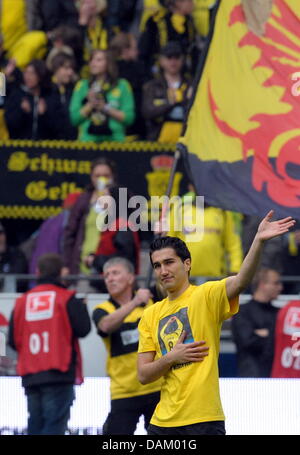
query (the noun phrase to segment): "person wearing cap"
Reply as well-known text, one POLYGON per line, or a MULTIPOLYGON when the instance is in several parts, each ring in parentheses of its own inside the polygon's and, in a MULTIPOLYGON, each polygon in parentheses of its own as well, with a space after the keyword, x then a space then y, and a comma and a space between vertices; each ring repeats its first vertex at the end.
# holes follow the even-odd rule
POLYGON ((193 0, 165 0, 162 8, 155 12, 146 22, 144 31, 142 33, 139 40, 139 55, 149 73, 156 69, 157 59, 162 48, 170 41, 175 41, 179 43, 186 58, 186 63, 189 70, 194 70, 199 52, 196 45, 196 38, 197 34, 192 15, 194 4, 193 0))
MULTIPOLYGON (((26 258, 23 252, 17 247, 10 246, 7 241, 6 231, 2 223, 0 221, 0 274, 26 274, 28 270, 28 266, 26 258)), ((27 282, 19 281, 17 285, 17 292, 24 292, 27 288, 27 282)), ((0 290, 3 286, 3 282, 1 279, 0 284, 0 290)))
POLYGON ((162 48, 159 59, 160 71, 158 76, 144 85, 143 90, 142 112, 146 122, 148 140, 169 143, 176 143, 180 135, 181 131, 188 99, 190 83, 188 78, 183 74, 184 62, 184 56, 181 46, 176 42, 169 42, 166 46, 162 48))

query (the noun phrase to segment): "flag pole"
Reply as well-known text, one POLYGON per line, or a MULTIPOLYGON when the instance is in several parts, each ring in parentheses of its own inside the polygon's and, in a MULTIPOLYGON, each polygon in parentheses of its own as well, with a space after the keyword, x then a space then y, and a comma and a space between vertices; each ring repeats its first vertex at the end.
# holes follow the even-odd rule
MULTIPOLYGON (((181 144, 179 143, 176 145, 176 149, 174 154, 174 158, 171 169, 167 188, 166 195, 167 196, 166 200, 167 201, 163 204, 160 219, 160 223, 162 221, 166 214, 169 207, 169 201, 171 194, 173 186, 176 171, 181 155, 182 151, 182 147, 185 147, 181 144)), ((150 288, 151 283, 152 279, 153 271, 152 265, 150 264, 147 275, 145 281, 145 288, 150 288)), ((162 235, 160 234, 155 234, 154 239, 159 237, 162 235)))

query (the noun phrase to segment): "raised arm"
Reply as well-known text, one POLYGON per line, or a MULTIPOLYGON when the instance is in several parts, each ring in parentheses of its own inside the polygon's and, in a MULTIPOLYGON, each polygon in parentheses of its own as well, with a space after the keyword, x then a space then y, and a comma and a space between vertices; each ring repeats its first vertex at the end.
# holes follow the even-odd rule
POLYGON ((129 302, 123 305, 118 309, 112 313, 107 315, 100 319, 98 323, 98 328, 103 332, 109 334, 117 330, 123 323, 125 318, 138 306, 147 303, 151 296, 151 292, 147 289, 139 289, 136 293, 133 299, 129 302))
POLYGON ((295 222, 290 216, 276 221, 272 221, 272 217, 274 212, 272 209, 261 222, 248 253, 243 262, 240 270, 237 275, 227 278, 226 283, 226 290, 228 299, 231 299, 235 297, 248 287, 252 280, 257 268, 264 243, 268 240, 277 236, 285 234, 287 231, 294 226, 295 222))

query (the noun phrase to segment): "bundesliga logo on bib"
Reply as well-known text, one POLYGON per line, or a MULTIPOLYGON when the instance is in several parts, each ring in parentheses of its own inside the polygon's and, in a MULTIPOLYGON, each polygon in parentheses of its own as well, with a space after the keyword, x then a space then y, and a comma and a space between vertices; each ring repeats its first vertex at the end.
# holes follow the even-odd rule
POLYGON ((56 293, 52 291, 47 291, 49 292, 44 292, 32 293, 27 296, 26 303, 26 321, 38 321, 47 319, 51 319, 53 315, 55 300, 55 295, 56 293))

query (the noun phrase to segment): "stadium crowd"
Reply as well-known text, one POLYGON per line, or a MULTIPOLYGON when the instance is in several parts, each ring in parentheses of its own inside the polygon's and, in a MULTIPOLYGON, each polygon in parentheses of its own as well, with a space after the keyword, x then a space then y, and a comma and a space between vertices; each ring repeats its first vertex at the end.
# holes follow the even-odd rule
MULTIPOLYGON (((176 143, 180 133, 187 105, 192 93, 192 80, 208 34, 215 4, 215 0, 128 0, 124 2, 100 0, 57 0, 49 2, 41 0, 16 0, 12 9, 8 0, 1 0, 0 70, 6 77, 6 96, 0 96, 0 138, 7 139, 52 140, 56 139, 100 142, 105 141, 131 141, 144 139, 157 142, 176 143)), ((55 221, 49 220, 32 237, 25 247, 26 256, 20 266, 11 265, 11 255, 2 253, 2 272, 24 273, 27 269, 33 274, 38 255, 45 251, 49 230, 56 233, 56 246, 49 249, 64 255, 67 271, 86 272, 94 266, 97 271, 102 270, 92 256, 101 250, 95 235, 83 234, 97 217, 91 213, 77 217, 71 210, 72 206, 77 207, 84 198, 74 196, 64 203, 64 212, 55 221), (70 265, 72 241, 77 254, 84 243, 85 264, 79 266, 79 258, 70 265), (81 226, 75 237, 72 233, 79 225, 71 227, 74 217, 81 226), (85 240, 91 235, 95 241, 85 240), (63 239, 67 239, 64 253, 63 239), (39 251, 39 244, 45 247, 39 251)), ((258 223, 258 218, 225 213, 220 209, 206 207, 207 231, 207 245, 198 251, 199 256, 217 244, 216 262, 205 267, 194 268, 191 274, 210 277, 236 272, 248 250, 258 223)), ((282 239, 274 239, 266 247, 261 265, 273 268, 284 275, 296 275, 299 268, 299 229, 282 239)), ((97 198, 97 178, 102 176, 96 172, 88 191, 95 190, 89 202, 91 207, 97 198)), ((299 284, 287 283, 283 292, 298 292, 299 284)), ((171 228, 170 234, 180 235, 171 228)), ((136 239, 135 248, 140 248, 136 239)))
POLYGON ((124 2, 100 0, 61 1, 57 0, 51 2, 31 0, 14 2, 14 8, 9 8, 9 2, 3 0, 1 4, 0 69, 6 76, 6 97, 1 97, 1 117, 0 124, 1 138, 42 140, 47 139, 58 139, 102 142, 106 140, 119 141, 138 139, 158 140, 164 142, 176 142, 189 94, 188 90, 209 28, 210 12, 215 2, 204 0, 156 0, 141 2, 134 0, 124 2))

